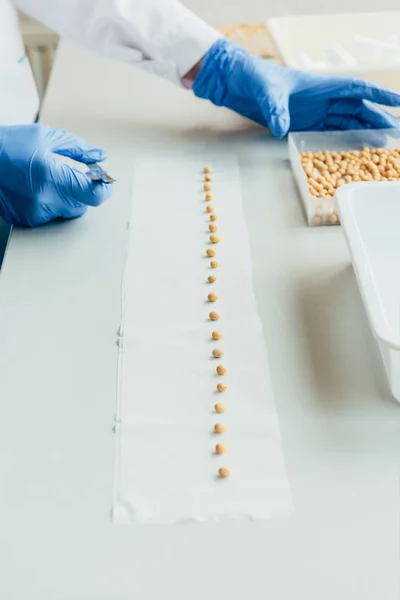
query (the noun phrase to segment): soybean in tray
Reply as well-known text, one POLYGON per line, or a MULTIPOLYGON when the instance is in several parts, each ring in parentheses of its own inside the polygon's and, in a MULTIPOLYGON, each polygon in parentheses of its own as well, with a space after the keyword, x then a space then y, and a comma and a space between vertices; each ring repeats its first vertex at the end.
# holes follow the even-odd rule
POLYGON ((299 190, 306 216, 309 225, 315 226, 340 224, 339 216, 336 208, 335 195, 336 189, 348 183, 361 183, 371 181, 400 181, 400 131, 386 129, 384 130, 368 130, 325 132, 308 132, 290 133, 289 138, 289 153, 292 170, 299 190))

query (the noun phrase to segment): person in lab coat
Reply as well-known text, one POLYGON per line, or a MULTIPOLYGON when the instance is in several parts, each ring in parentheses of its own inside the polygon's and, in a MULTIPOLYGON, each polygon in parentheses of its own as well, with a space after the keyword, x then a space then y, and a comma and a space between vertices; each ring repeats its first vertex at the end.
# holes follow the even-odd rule
POLYGON ((269 128, 276 137, 284 137, 289 131, 310 130, 398 127, 398 121, 378 105, 400 106, 400 96, 391 91, 359 80, 320 77, 285 68, 251 55, 232 42, 228 40, 175 0, 0 0, 0 216, 12 225, 35 226, 59 218, 81 217, 88 205, 97 206, 109 197, 112 186, 93 181, 83 173, 56 160, 53 154, 60 154, 88 164, 101 161, 106 157, 105 152, 70 133, 34 123, 39 108, 38 97, 19 30, 16 7, 65 36, 104 56, 115 58, 141 67, 188 89, 197 96, 230 109, 269 128))

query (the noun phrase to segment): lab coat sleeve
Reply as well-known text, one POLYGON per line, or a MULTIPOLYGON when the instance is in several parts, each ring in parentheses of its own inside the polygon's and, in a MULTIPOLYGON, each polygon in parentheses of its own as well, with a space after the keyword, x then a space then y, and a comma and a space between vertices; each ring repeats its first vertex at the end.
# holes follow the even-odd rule
POLYGON ((220 36, 215 30, 175 0, 13 0, 15 5, 27 14, 40 21, 58 33, 104 56, 135 64, 177 83, 201 58, 220 36))

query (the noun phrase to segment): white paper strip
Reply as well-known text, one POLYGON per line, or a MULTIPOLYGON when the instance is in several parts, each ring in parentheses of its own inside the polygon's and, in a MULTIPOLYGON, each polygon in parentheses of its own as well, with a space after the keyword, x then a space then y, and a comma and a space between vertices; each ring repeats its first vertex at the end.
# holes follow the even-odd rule
POLYGON ((292 510, 289 485, 286 476, 262 330, 252 286, 250 247, 242 208, 239 169, 235 159, 213 160, 212 195, 221 243, 210 245, 209 216, 205 209, 201 158, 164 157, 141 160, 135 162, 132 217, 124 286, 124 303, 120 357, 114 521, 172 522, 191 519, 250 518, 273 518, 286 515, 292 510), (205 250, 211 246, 217 251, 218 269, 212 269, 205 250), (228 466, 233 472, 227 480, 218 478, 218 468, 228 466), (228 429, 221 436, 212 432, 216 422, 223 422, 228 429), (226 405, 226 413, 215 415, 214 404, 219 401, 226 405), (222 362, 229 370, 221 379, 214 370, 222 362), (222 317, 216 323, 208 320, 210 310, 217 310, 222 317), (212 358, 212 349, 218 347, 224 351, 223 360, 212 358), (216 455, 214 451, 216 443, 226 444, 226 454, 216 455), (229 387, 223 395, 215 392, 218 380, 229 387), (224 334, 218 343, 210 337, 215 328, 224 334), (209 303, 206 296, 212 291, 220 296, 217 302, 209 303), (218 280, 211 285, 207 280, 209 274, 215 274, 218 280))

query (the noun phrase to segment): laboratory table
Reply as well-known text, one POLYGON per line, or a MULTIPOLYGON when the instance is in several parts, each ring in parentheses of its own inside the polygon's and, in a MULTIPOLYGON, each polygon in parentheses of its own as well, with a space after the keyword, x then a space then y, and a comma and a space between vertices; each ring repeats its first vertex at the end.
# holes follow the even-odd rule
POLYGON ((377 350, 366 320, 341 228, 307 228, 289 166, 286 142, 272 139, 264 130, 132 67, 98 58, 65 42, 60 48, 41 116, 42 123, 71 130, 108 150, 107 168, 118 181, 112 200, 77 221, 13 232, 0 277, 0 596, 1 600, 289 600, 399 600, 399 464, 400 408, 390 395, 377 350), (295 510, 287 520, 118 526, 111 522, 117 359, 116 335, 120 319, 120 298, 132 185, 132 166, 136 156, 193 148, 194 144, 206 154, 230 147, 239 160, 245 216, 251 244, 255 293, 265 334, 286 462, 295 510))

